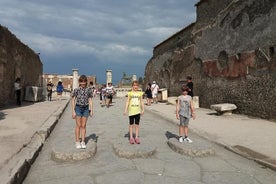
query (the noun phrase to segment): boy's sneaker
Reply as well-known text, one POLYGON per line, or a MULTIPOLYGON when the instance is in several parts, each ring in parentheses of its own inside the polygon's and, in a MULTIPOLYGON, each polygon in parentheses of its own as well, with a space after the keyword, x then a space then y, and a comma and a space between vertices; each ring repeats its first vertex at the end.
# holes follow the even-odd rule
POLYGON ((134 144, 135 140, 134 142, 134 138, 130 138, 129 142, 131 143, 129 144, 134 144))
POLYGON ((82 149, 86 149, 86 147, 85 142, 81 142, 81 147, 82 149))
POLYGON ((192 143, 193 141, 188 137, 187 136, 184 140, 187 142, 192 143))
POLYGON ((182 143, 183 141, 183 137, 181 135, 179 138, 179 142, 182 143))
POLYGON ((76 148, 79 149, 81 148, 81 146, 80 142, 76 142, 76 148))

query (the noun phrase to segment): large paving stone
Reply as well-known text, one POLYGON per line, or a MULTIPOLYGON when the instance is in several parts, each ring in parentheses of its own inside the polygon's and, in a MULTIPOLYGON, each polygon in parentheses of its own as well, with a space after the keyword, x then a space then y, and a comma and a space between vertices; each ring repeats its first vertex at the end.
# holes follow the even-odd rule
POLYGON ((113 148, 116 155, 123 158, 129 158, 127 159, 138 158, 148 158, 155 154, 157 149, 152 142, 140 138, 141 142, 141 144, 131 144, 129 143, 127 138, 121 138, 123 139, 119 139, 113 144, 113 148))
POLYGON ((198 139, 196 140, 192 143, 184 142, 180 143, 176 138, 170 138, 167 142, 168 146, 173 150, 178 153, 189 156, 194 157, 202 157, 206 156, 215 155, 215 151, 211 144, 208 142, 202 139, 198 139))

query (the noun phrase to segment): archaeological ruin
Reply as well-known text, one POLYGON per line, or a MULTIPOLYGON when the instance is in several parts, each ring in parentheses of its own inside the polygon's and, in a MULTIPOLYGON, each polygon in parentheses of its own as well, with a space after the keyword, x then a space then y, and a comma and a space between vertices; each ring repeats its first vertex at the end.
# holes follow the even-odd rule
POLYGON ((257 117, 276 120, 276 56, 275 52, 276 40, 276 0, 249 0, 245 1, 241 0, 201 0, 196 5, 197 20, 154 47, 152 58, 148 62, 145 69, 145 82, 157 81, 160 86, 168 89, 169 96, 176 96, 180 94, 180 87, 186 83, 186 76, 192 76, 194 84, 194 95, 199 96, 199 107, 210 108, 210 105, 220 103, 233 103, 238 107, 234 112, 257 117))
MULTIPOLYGON (((21 78, 21 82, 23 87, 24 88, 28 86, 33 86, 42 87, 42 79, 43 65, 40 59, 39 54, 34 52, 33 50, 23 43, 13 34, 4 26, 0 25, 0 107, 6 106, 6 105, 15 103, 15 99, 14 84, 15 80, 17 77, 21 78)), ((24 93, 22 93, 22 97, 24 100, 24 93)))

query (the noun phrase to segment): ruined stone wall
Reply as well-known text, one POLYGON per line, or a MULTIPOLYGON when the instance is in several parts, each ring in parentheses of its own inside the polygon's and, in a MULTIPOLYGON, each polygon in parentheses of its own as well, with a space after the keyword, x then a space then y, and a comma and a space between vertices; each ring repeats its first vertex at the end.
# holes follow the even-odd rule
MULTIPOLYGON (((32 50, 27 46, 17 39, 15 35, 14 35, 6 28, 0 25, 0 108, 8 104, 13 103, 15 99, 14 94, 14 89, 13 85, 16 78, 20 76, 23 86, 42 86, 42 78, 41 78, 43 67, 42 63, 38 55, 32 50)), ((23 92, 22 97, 25 96, 23 92)))
POLYGON ((211 22, 215 20, 218 14, 230 5, 233 0, 200 0, 196 5, 197 9, 196 10, 197 15, 196 22, 196 29, 198 29, 208 25, 211 22))
POLYGON ((154 57, 162 54, 167 51, 172 50, 183 47, 186 45, 191 44, 190 41, 191 41, 190 36, 191 38, 191 33, 193 29, 194 23, 191 24, 178 32, 156 46, 154 48, 153 55, 154 57))
MULTIPOLYGON (((276 1, 272 0, 251 0, 245 1, 233 0, 224 8, 219 11, 216 17, 205 21, 207 26, 202 27, 198 26, 196 22, 190 38, 192 45, 187 45, 183 48, 178 48, 170 50, 152 58, 147 64, 145 74, 145 82, 156 80, 159 82, 160 86, 168 88, 169 96, 179 95, 181 85, 185 83, 185 79, 187 75, 192 75, 194 84, 194 94, 199 97, 201 107, 209 108, 211 104, 220 103, 233 103, 237 105, 236 113, 240 113, 270 119, 276 119, 276 56, 275 52, 276 40, 276 1)), ((202 1, 197 8, 203 8, 204 3, 202 1)), ((209 9, 204 12, 209 12, 209 9)), ((209 3, 209 7, 212 7, 209 3)))

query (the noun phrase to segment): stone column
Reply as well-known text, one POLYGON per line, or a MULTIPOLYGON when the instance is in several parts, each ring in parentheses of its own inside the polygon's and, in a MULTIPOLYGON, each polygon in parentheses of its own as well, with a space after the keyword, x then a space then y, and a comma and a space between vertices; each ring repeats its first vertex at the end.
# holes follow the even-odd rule
POLYGON ((132 75, 132 82, 137 80, 137 76, 136 75, 132 75))
POLYGON ((73 90, 78 87, 78 77, 79 79, 78 74, 78 69, 72 69, 73 73, 73 86, 72 90, 73 90))
POLYGON ((108 83, 112 83, 112 70, 106 70, 106 86, 108 83))

